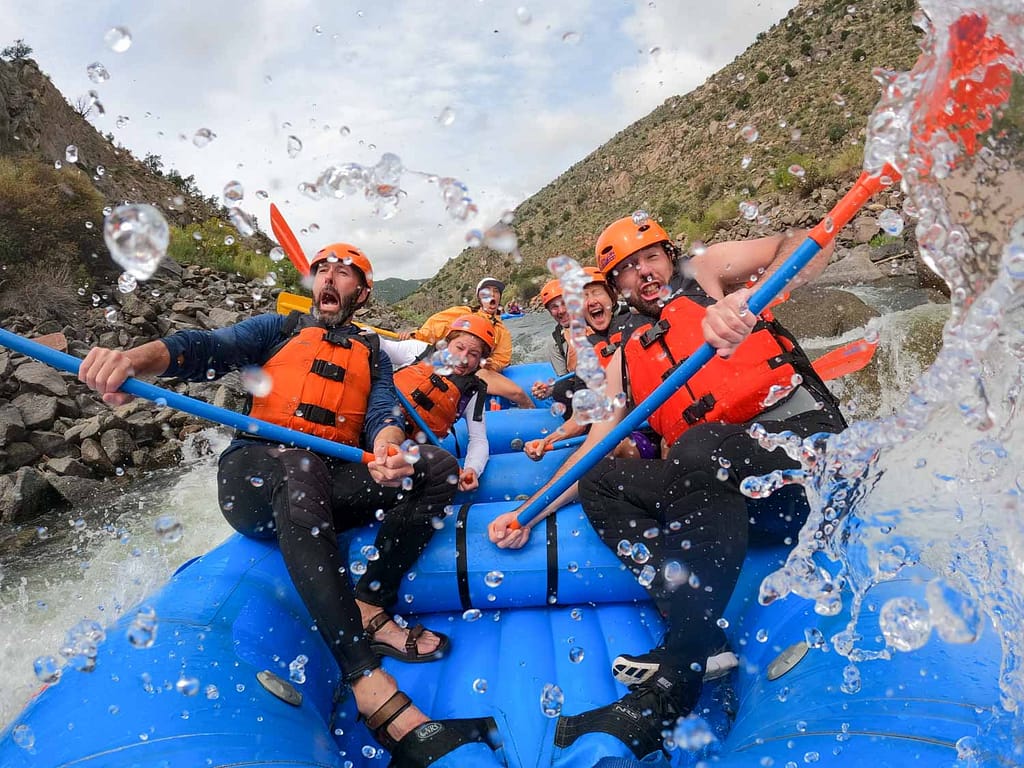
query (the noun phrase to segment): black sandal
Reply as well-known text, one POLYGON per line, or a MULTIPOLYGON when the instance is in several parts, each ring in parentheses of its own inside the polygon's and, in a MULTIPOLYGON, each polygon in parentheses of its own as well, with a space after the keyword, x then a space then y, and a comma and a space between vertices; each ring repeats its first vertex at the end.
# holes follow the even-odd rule
POLYGON ((438 647, 433 651, 428 653, 421 653, 418 648, 418 641, 426 630, 422 624, 417 624, 411 628, 407 629, 407 633, 404 650, 397 649, 384 642, 371 640, 387 623, 395 620, 385 611, 381 611, 373 616, 366 625, 365 631, 371 639, 370 646, 371 650, 378 655, 390 657, 408 663, 423 663, 438 660, 445 656, 450 646, 450 639, 442 633, 432 631, 439 639, 438 647))
POLYGON ((470 743, 483 743, 493 752, 502 747, 495 720, 491 717, 478 718, 430 720, 415 728, 399 741, 394 750, 390 750, 392 760, 388 768, 426 768, 458 748, 470 743))
POLYGON ((393 752, 398 746, 399 742, 388 733, 388 728, 396 718, 412 705, 411 699, 403 692, 399 690, 390 697, 371 715, 365 718, 366 725, 378 742, 389 752, 393 752))

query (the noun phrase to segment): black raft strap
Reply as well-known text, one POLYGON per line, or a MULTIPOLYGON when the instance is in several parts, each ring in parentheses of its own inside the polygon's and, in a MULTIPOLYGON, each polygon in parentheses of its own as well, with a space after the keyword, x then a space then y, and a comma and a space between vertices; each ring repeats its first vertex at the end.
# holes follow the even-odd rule
POLYGON ((339 383, 344 381, 346 373, 346 369, 342 367, 323 359, 315 359, 311 368, 311 372, 319 376, 339 383))
POLYGON ((669 324, 667 320, 660 320, 652 325, 649 329, 639 336, 639 340, 642 348, 646 349, 661 339, 669 329, 669 324))
POLYGON ((558 575, 559 571, 558 556, 558 538, 557 515, 552 514, 545 518, 546 526, 545 533, 546 537, 547 593, 547 605, 553 605, 557 603, 558 595, 558 575))
POLYGON ((295 411, 295 415, 313 423, 332 427, 336 425, 337 419, 337 415, 331 410, 316 405, 305 403, 301 403, 295 411))
POLYGON ((439 375, 435 373, 429 375, 429 380, 434 387, 443 392, 447 392, 449 389, 448 383, 439 375))
POLYGON ((469 581, 467 537, 468 536, 467 523, 468 514, 472 504, 467 503, 461 506, 457 514, 455 530, 456 565, 456 574, 459 599, 463 611, 469 610, 472 606, 469 581))

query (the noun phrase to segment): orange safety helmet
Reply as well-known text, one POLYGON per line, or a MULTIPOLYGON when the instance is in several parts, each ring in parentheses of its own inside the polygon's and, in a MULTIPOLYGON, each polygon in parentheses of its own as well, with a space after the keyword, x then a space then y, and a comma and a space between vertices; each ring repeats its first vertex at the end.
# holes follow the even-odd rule
POLYGON ((584 267, 583 270, 586 275, 590 278, 586 284, 587 285, 594 283, 599 283, 607 286, 607 280, 605 275, 596 267, 584 267))
POLYGON ((545 283, 540 292, 541 303, 546 306, 549 303, 563 296, 563 291, 560 280, 556 278, 545 283))
POLYGON ((491 353, 495 344, 496 336, 494 325, 487 319, 478 314, 465 314, 454 319, 451 324, 448 337, 457 332, 469 333, 482 341, 485 346, 485 357, 491 353))
POLYGON ((597 268, 607 276, 619 264, 633 254, 647 246, 671 242, 667 233, 654 219, 647 219, 638 225, 632 217, 624 217, 612 223, 600 235, 595 247, 597 268))
POLYGON ((320 263, 334 259, 339 262, 351 264, 360 270, 368 288, 372 290, 373 284, 373 274, 372 265, 369 259, 358 247, 345 243, 334 243, 323 248, 314 256, 310 263, 310 274, 315 276, 316 268, 320 263))

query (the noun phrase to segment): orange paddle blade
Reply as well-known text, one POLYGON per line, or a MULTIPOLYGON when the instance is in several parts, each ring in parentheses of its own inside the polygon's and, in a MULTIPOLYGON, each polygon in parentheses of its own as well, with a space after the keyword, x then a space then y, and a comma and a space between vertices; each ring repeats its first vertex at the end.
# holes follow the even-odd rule
POLYGON ((272 230, 276 239, 290 260, 302 276, 308 275, 310 270, 309 262, 292 230, 275 203, 270 203, 270 209, 272 230))
POLYGON ((877 348, 877 342, 869 342, 863 338, 845 345, 825 354, 813 361, 812 366, 817 374, 824 380, 833 380, 862 369, 870 362, 877 348))

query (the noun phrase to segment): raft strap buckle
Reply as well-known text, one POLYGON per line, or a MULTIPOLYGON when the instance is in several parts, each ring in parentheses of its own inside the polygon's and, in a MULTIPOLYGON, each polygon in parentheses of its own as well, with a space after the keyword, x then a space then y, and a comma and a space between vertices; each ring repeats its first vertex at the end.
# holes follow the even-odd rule
POLYGON ((311 368, 312 373, 335 382, 343 382, 346 374, 346 369, 340 366, 323 359, 315 359, 311 368))

